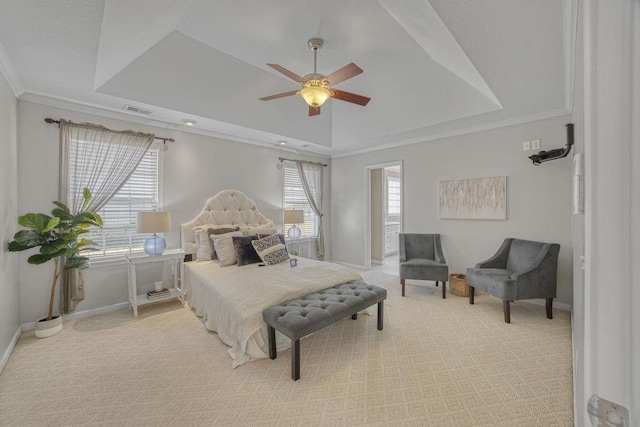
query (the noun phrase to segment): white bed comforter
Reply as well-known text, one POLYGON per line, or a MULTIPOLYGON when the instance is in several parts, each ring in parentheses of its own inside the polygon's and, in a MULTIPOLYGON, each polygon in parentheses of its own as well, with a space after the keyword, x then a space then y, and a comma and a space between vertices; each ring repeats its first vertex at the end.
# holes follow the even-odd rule
MULTIPOLYGON (((362 280, 361 276, 353 269, 332 263, 299 258, 297 267, 292 268, 288 262, 269 266, 260 266, 256 263, 240 267, 233 266, 221 267, 215 262, 189 263, 185 264, 185 289, 187 293, 187 302, 197 315, 204 318, 207 329, 217 332, 221 340, 229 347, 228 352, 232 359, 232 366, 236 367, 253 359, 268 357, 268 345, 267 326, 262 319, 262 312, 265 308, 321 290, 354 280, 362 280)), ((276 339, 278 350, 284 349, 290 346, 290 340, 277 332, 276 339)))

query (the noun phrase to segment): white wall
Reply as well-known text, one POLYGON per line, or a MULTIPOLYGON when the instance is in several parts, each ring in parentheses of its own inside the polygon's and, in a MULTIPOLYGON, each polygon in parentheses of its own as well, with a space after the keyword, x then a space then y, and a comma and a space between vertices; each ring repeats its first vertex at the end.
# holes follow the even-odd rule
POLYGON ((365 166, 403 160, 403 232, 432 232, 442 234, 444 252, 451 272, 461 272, 492 256, 506 237, 560 243, 558 283, 558 302, 570 305, 572 300, 571 185, 571 157, 545 163, 535 167, 528 158, 533 152, 522 152, 522 142, 540 138, 543 149, 561 148, 566 144, 566 125, 571 119, 570 115, 559 117, 379 151, 333 159, 332 164, 332 182, 340 182, 341 186, 332 188, 332 247, 333 259, 356 265, 364 265, 365 166), (444 180, 500 176, 507 176, 507 221, 455 220, 440 220, 438 213, 438 181, 444 180))
MULTIPOLYGON (((18 104, 18 151, 19 211, 49 212, 52 206, 50 202, 58 198, 58 150, 59 132, 57 126, 46 124, 43 120, 47 117, 67 119, 76 122, 89 122, 103 125, 113 129, 132 129, 177 139, 175 143, 168 143, 169 149, 164 155, 164 174, 163 183, 164 209, 172 213, 172 232, 164 234, 169 248, 180 247, 179 225, 192 219, 200 212, 206 199, 225 189, 233 188, 244 192, 255 201, 259 209, 281 229, 282 183, 280 170, 276 168, 279 156, 329 163, 327 160, 270 148, 230 141, 52 107, 23 101, 18 104)), ((101 267, 95 263, 85 274, 85 300, 76 307, 76 313, 126 302, 128 297, 126 269, 123 263, 101 267)), ((48 295, 47 288, 53 265, 32 266, 26 263, 26 254, 21 263, 21 321, 25 323, 34 321, 45 313, 48 295)), ((331 223, 325 219, 325 229, 329 248, 331 223)), ((150 284, 161 269, 153 272, 144 272, 150 284)), ((325 193, 329 192, 330 174, 327 170, 325 181, 325 193)), ((325 197, 325 213, 331 211, 329 198, 325 197)))
MULTIPOLYGON (((584 392, 584 298, 584 274, 582 257, 585 253, 585 213, 581 212, 572 214, 572 240, 574 249, 573 260, 573 276, 574 280, 573 293, 572 322, 574 389, 574 419, 576 426, 585 425, 583 396, 584 392)), ((584 129, 585 124, 584 117, 584 66, 583 55, 584 44, 582 20, 580 16, 577 21, 576 57, 572 119, 575 125, 575 144, 572 156, 576 153, 583 153, 582 164, 583 168, 582 183, 582 190, 584 198, 584 166, 585 162, 584 129)), ((579 13, 583 12, 581 7, 579 13)))
POLYGON ((0 254, 0 372, 8 356, 20 327, 19 294, 19 272, 18 265, 19 255, 15 253, 9 253, 6 249, 9 242, 17 230, 17 166, 16 106, 18 102, 1 72, 0 75, 0 151, 3 155, 0 155, 0 239, 2 247, 0 254))
POLYGON ((579 342, 576 351, 582 363, 578 366, 577 376, 583 379, 582 387, 577 390, 576 405, 577 425, 585 424, 587 401, 592 394, 626 407, 630 413, 629 426, 640 426, 640 326, 640 289, 638 285, 640 248, 640 172, 639 126, 640 98, 640 4, 637 0, 623 0, 612 2, 585 0, 584 4, 584 130, 586 161, 586 181, 585 242, 586 252, 584 300, 584 312, 574 315, 584 333, 584 342, 579 342))

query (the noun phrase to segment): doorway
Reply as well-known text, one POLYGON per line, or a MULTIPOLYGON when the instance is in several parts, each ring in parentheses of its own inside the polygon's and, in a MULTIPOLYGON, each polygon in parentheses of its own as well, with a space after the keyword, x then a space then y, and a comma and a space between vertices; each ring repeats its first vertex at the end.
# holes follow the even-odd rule
POLYGON ((402 230, 402 209, 403 203, 402 160, 365 167, 365 179, 366 183, 365 198, 365 210, 366 214, 365 227, 365 268, 392 274, 397 274, 398 266, 399 239, 398 235, 402 230))

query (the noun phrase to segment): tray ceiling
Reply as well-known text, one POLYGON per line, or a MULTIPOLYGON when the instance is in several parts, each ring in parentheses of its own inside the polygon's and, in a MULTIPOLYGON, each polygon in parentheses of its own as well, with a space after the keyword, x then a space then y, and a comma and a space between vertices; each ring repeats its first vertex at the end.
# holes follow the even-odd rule
POLYGON ((265 145, 287 140, 289 147, 335 156, 426 140, 443 135, 567 112, 571 43, 566 37, 571 1, 551 0, 350 0, 299 1, 273 0, 254 1, 166 0, 59 0, 55 2, 1 0, 0 9, 0 64, 12 87, 25 99, 47 98, 123 112, 125 103, 153 111, 145 119, 185 130, 182 119, 196 119, 195 131, 265 145), (309 117, 307 106, 298 95, 265 102, 258 97, 297 89, 297 84, 265 65, 274 62, 302 76, 313 71, 313 56, 306 43, 312 37, 320 37, 326 42, 318 54, 318 71, 326 75, 352 61, 365 72, 340 84, 337 88, 373 98, 366 108, 330 98, 322 108, 322 115, 309 117))

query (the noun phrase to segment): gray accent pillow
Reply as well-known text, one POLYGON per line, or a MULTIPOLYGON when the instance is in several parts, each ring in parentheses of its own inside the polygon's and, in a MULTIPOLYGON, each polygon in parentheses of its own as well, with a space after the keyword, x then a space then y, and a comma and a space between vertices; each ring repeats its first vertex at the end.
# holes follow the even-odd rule
POLYGON ((258 240, 258 236, 234 236, 232 238, 235 251, 236 255, 236 262, 237 266, 241 266, 256 263, 262 262, 261 258, 258 255, 252 244, 252 241, 258 240))

